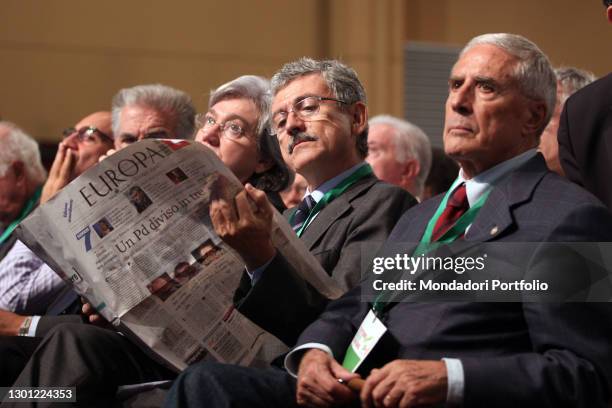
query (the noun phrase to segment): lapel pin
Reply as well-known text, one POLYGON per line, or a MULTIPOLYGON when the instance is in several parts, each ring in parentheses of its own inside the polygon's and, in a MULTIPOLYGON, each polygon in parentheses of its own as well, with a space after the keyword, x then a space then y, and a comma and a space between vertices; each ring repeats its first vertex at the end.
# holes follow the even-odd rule
POLYGON ((499 230, 497 226, 495 226, 491 229, 490 234, 491 236, 492 234, 492 236, 496 234, 497 234, 498 230, 499 230))

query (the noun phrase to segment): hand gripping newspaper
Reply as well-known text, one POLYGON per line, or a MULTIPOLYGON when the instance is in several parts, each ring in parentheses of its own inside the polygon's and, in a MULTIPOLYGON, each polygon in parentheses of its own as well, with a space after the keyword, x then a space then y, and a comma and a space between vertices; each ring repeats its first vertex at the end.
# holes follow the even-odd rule
MULTIPOLYGON (((138 142, 112 155, 73 181, 21 223, 19 233, 23 241, 94 306, 96 310, 123 333, 174 369, 181 370, 199 360, 207 359, 244 365, 263 365, 287 349, 282 342, 253 323, 233 308, 232 299, 244 270, 244 261, 215 234, 209 215, 210 200, 221 197, 230 201, 244 187, 213 152, 201 144, 189 141, 149 139, 138 142)), ((283 217, 274 209, 272 240, 275 246, 318 291, 330 298, 337 298, 342 292, 297 237, 283 217)))

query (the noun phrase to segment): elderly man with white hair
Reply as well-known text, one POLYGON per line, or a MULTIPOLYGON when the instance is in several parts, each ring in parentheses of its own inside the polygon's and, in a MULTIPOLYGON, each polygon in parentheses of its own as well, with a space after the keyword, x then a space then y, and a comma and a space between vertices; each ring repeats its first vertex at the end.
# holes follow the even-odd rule
POLYGON ((17 225, 35 206, 40 196, 40 188, 46 179, 46 172, 41 162, 38 144, 14 124, 3 121, 0 125, 0 143, 2 147, 0 153, 0 261, 15 243, 15 238, 12 232, 17 225))
MULTIPOLYGON (((97 163, 100 156, 113 146, 110 112, 95 112, 82 119, 73 127, 67 128, 64 132, 64 140, 58 145, 58 151, 48 178, 42 189, 36 189, 34 195, 25 206, 29 211, 22 211, 23 217, 39 202, 44 203, 73 179, 97 163)), ((43 313, 54 299, 58 291, 64 287, 62 279, 36 255, 20 241, 16 241, 0 261, 0 309, 24 314, 43 313)), ((37 186, 44 181, 46 173, 40 162, 37 143, 15 128, 13 136, 6 141, 7 150, 3 153, 20 150, 23 157, 23 163, 27 163, 34 182, 27 183, 25 188, 20 185, 18 177, 13 179, 12 188, 10 183, 1 190, 1 195, 6 196, 16 191, 14 202, 20 203, 19 194, 23 197, 31 190, 33 185, 37 186)), ((5 324, 5 319, 0 317, 0 325, 5 324)), ((15 164, 20 161, 14 161, 12 169, 15 174, 15 164)), ((28 327, 23 326, 23 330, 27 331, 28 327)), ((30 321, 22 319, 22 323, 30 321)))
POLYGON ((406 190, 421 201, 425 182, 430 170, 432 153, 430 141, 424 132, 417 126, 407 121, 388 115, 378 115, 369 120, 368 147, 368 155, 366 160, 371 166, 375 174, 379 179, 398 186, 406 190))
POLYGON ((0 122, 0 179, 0 309, 22 312, 29 311, 28 308, 42 303, 45 308, 47 303, 63 286, 62 280, 50 270, 44 271, 40 269, 41 261, 33 267, 31 263, 33 255, 17 238, 14 231, 18 224, 38 205, 47 173, 42 165, 37 142, 12 123, 0 122))
MULTIPOLYGON (((406 291, 372 293, 372 285, 380 275, 373 274, 361 282, 360 286, 329 304, 324 313, 301 333, 294 349, 285 357, 285 370, 247 368, 224 364, 201 363, 184 371, 174 384, 165 407, 386 407, 579 407, 588 408, 609 406, 612 375, 612 327, 603 323, 612 320, 610 303, 521 301, 526 292, 518 291, 514 302, 475 302, 450 290, 447 297, 407 298, 406 291)), ((445 195, 430 199, 403 214, 378 254, 385 262, 400 257, 421 257, 423 247, 433 249, 440 243, 457 246, 440 248, 434 255, 470 248, 470 255, 483 255, 483 243, 494 242, 506 256, 519 243, 527 243, 525 256, 511 261, 526 261, 524 273, 545 273, 546 278, 589 275, 586 263, 566 247, 552 258, 532 243, 610 241, 612 237, 612 215, 594 196, 549 170, 537 149, 539 138, 555 107, 556 80, 548 59, 533 42, 514 34, 486 34, 472 39, 463 49, 450 74, 443 135, 445 152, 461 165, 458 177, 445 195), (577 267, 569 271, 566 260, 577 267)), ((460 271, 438 269, 422 272, 420 283, 459 280, 460 271)), ((503 261, 486 270, 487 276, 504 280, 512 270, 503 261)), ((385 268, 394 278, 394 264, 385 268)), ((399 272, 400 280, 410 276, 399 272)), ((468 274, 472 280, 482 275, 468 274)), ((478 299, 485 291, 474 294, 478 299)))

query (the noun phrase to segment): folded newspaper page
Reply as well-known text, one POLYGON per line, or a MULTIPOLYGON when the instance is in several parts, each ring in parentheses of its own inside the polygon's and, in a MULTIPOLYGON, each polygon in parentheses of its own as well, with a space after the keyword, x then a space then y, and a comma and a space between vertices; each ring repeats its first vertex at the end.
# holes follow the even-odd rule
MULTIPOLYGON (((233 308, 232 299, 244 270, 244 264, 240 257, 215 234, 209 215, 210 200, 221 197, 231 201, 242 188, 241 183, 211 150, 198 143, 181 140, 150 140, 141 141, 117 152, 80 176, 22 222, 19 232, 24 242, 66 280, 108 320, 137 342, 146 346, 173 368, 180 370, 203 358, 244 365, 264 364, 286 349, 280 341, 250 321, 233 308)), ((329 298, 337 298, 342 292, 297 237, 283 217, 274 210, 273 241, 276 247, 316 289, 329 298)))

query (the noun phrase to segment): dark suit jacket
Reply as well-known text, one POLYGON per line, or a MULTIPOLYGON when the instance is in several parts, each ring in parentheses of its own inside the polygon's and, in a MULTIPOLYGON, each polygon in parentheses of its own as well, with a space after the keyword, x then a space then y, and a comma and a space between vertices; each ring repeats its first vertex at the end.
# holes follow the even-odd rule
MULTIPOLYGON (((378 248, 386 238, 401 215, 410 207, 416 204, 416 200, 407 192, 397 187, 381 182, 372 175, 359 181, 321 210, 301 236, 305 244, 327 272, 346 290, 356 286, 361 278, 361 259, 362 243, 374 245, 378 248)), ((239 310, 258 325, 275 335, 289 345, 294 344, 300 332, 321 313, 328 301, 299 276, 293 267, 281 255, 277 255, 252 288, 249 277, 244 277, 235 297, 239 310)))
POLYGON ((583 186, 594 194, 610 208, 612 208, 612 184, 609 179, 612 175, 612 73, 578 91, 566 101, 561 117, 558 134, 560 160, 564 171, 569 179, 583 186))
MULTIPOLYGON (((529 407, 587 407, 604 406, 609 393, 608 382, 612 377, 612 309, 608 303, 505 303, 431 302, 427 303, 398 303, 389 310, 384 320, 389 331, 364 362, 362 373, 396 359, 412 359, 435 360, 445 357, 460 358, 465 374, 464 406, 529 407)), ((538 155, 512 173, 495 187, 465 237, 465 242, 542 242, 559 241, 563 242, 610 241, 612 237, 612 218, 606 208, 593 196, 574 184, 547 170, 542 156, 538 155)), ((369 304, 360 301, 360 287, 330 304, 322 316, 304 331, 298 341, 298 345, 316 341, 330 346, 336 358, 340 361, 369 308, 369 304)), ((441 200, 440 195, 408 211, 398 223, 389 238, 389 242, 418 242, 441 200)))

